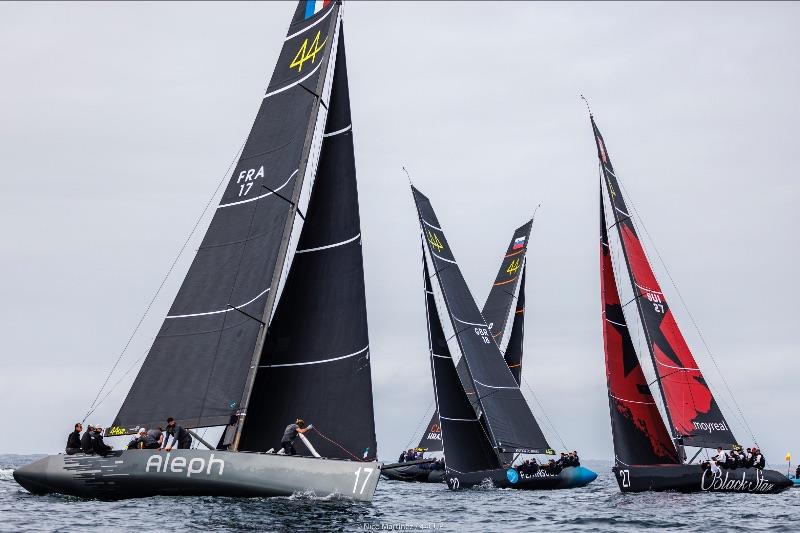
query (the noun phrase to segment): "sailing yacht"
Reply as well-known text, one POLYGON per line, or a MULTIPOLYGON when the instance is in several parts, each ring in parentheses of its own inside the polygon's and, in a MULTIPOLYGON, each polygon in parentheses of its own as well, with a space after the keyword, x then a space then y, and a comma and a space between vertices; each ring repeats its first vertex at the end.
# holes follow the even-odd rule
POLYGON ((605 143, 592 115, 590 119, 596 143, 601 177, 600 213, 601 284, 604 349, 615 462, 613 470, 621 492, 631 492, 672 490, 686 492, 714 491, 720 492, 776 493, 791 487, 791 482, 778 471, 753 468, 718 468, 711 464, 691 464, 704 449, 720 447, 724 449, 740 448, 680 330, 645 253, 610 159, 605 143), (665 408, 669 429, 665 425, 649 385, 646 380, 634 347, 615 278, 608 233, 615 226, 618 233, 622 254, 636 305, 650 356, 656 372, 658 387, 665 408), (696 455, 687 461, 685 447, 697 447, 696 455), (604 195, 613 214, 607 218, 604 203, 604 195))
POLYGON ((118 499, 158 495, 277 496, 299 493, 371 501, 379 478, 375 432, 358 200, 341 2, 303 0, 298 3, 274 72, 247 140, 200 247, 145 360, 107 435, 130 435, 142 428, 159 427, 170 416, 187 429, 222 427, 220 440, 208 450, 123 450, 104 455, 52 455, 14 471, 16 481, 34 494, 57 493, 97 499, 118 499), (300 417, 312 424, 297 457, 269 452, 278 446, 285 426, 300 417))
POLYGON ((429 199, 412 185, 422 239, 424 284, 430 356, 437 410, 439 416, 442 447, 445 455, 445 480, 450 488, 455 490, 489 482, 498 487, 529 490, 573 488, 586 485, 596 478, 595 473, 583 467, 566 467, 558 475, 549 475, 542 470, 534 474, 522 474, 510 464, 518 454, 540 454, 552 451, 522 394, 517 379, 492 335, 488 324, 475 303, 429 199))

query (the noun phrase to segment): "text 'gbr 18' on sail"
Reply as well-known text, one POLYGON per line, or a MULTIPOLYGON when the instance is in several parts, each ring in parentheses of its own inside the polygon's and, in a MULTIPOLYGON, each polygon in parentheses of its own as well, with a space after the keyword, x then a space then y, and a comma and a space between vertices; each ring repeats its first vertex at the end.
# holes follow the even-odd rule
POLYGON ((228 426, 215 450, 121 451, 102 457, 89 455, 51 456, 14 472, 16 480, 33 493, 57 492, 79 496, 112 499, 167 494, 242 496, 290 495, 298 491, 371 501, 378 478, 361 241, 341 3, 325 1, 299 1, 264 98, 240 157, 200 247, 156 339, 108 434, 123 435, 164 424, 169 415, 186 428, 228 426), (280 447, 284 428, 299 417, 312 425, 297 457, 265 452, 280 447))
POLYGON ((615 457, 614 473, 621 491, 627 492, 675 490, 685 492, 713 491, 767 493, 778 492, 791 486, 791 482, 778 472, 740 465, 684 464, 683 446, 732 448, 736 441, 683 337, 647 258, 635 228, 633 219, 625 202, 604 141, 594 120, 590 114, 601 171, 600 220, 600 258, 603 332, 608 392, 615 457), (624 314, 614 274, 610 244, 607 230, 616 227, 640 318, 672 431, 673 442, 660 414, 639 362, 624 314), (607 221, 603 197, 603 189, 613 214, 607 221))

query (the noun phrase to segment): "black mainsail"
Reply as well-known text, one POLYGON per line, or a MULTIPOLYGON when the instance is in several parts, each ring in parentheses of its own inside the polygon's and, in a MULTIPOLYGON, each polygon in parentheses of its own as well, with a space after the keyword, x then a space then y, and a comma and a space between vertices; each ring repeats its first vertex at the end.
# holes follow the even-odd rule
POLYGON ((470 402, 479 418, 484 417, 486 429, 493 445, 499 452, 517 453, 544 453, 549 447, 514 378, 498 349, 461 273, 428 198, 412 186, 412 190, 417 208, 420 226, 425 242, 426 259, 437 282, 433 288, 441 294, 442 302, 436 301, 439 314, 449 317, 448 326, 453 332, 448 339, 457 339, 454 344, 466 362, 466 374, 460 373, 462 386, 468 394, 473 387, 475 393, 470 402))
MULTIPOLYGON (((532 219, 515 230, 510 243, 504 255, 499 269, 481 313, 512 374, 518 385, 521 383, 521 368, 523 352, 526 255, 533 221, 532 219)), ((418 447, 431 451, 441 451, 440 421, 438 411, 434 411, 426 429, 421 438, 418 447)), ((459 375, 466 375, 466 361, 462 358, 458 365, 459 375)), ((474 395, 474 390, 468 388, 468 395, 474 395)))
MULTIPOLYGON (((370 362, 358 199, 343 31, 339 35, 336 65, 327 123, 315 185, 297 250, 263 349, 240 449, 261 451, 278 446, 284 427, 299 417, 313 424, 324 437, 313 439, 315 449, 324 457, 348 459, 374 459, 377 453, 373 411, 370 362)), ((309 453, 302 447, 300 454, 309 453)))
MULTIPOLYGON (((162 424, 168 415, 187 427, 227 425, 235 417, 235 431, 229 431, 224 444, 236 449, 252 397, 262 403, 252 405, 254 418, 259 421, 270 408, 278 425, 285 425, 298 416, 316 417, 325 430, 338 423, 320 411, 288 414, 280 405, 291 400, 299 408, 314 402, 334 403, 329 391, 338 386, 337 401, 355 396, 353 413, 363 416, 362 431, 358 436, 359 459, 367 447, 374 458, 375 444, 358 213, 340 3, 299 2, 265 96, 239 160, 195 258, 156 339, 110 431, 116 435, 162 424), (319 343, 337 352, 332 357, 356 353, 347 359, 352 372, 342 372, 341 365, 326 365, 328 387, 308 382, 303 388, 262 391, 257 388, 271 385, 270 371, 288 384, 294 376, 314 375, 302 363, 288 369, 275 365, 307 362, 294 357, 299 348, 310 358, 320 354, 319 343), (344 333, 321 326, 324 312, 347 317, 350 322, 344 333), (322 254, 331 271, 319 267, 322 254), (305 336, 297 332, 308 324, 305 336), (333 279, 346 273, 345 281, 333 279), (346 245, 328 247, 349 240, 346 245)), ((280 438, 282 428, 263 440, 257 429, 247 433, 246 444, 259 451, 280 438)))

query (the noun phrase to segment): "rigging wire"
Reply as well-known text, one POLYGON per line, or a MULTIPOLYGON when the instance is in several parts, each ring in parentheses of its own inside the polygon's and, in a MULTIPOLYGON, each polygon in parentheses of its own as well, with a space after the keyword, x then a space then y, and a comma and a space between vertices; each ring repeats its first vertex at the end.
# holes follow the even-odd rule
POLYGON ((521 376, 523 381, 539 407, 547 421, 549 427, 553 432, 556 436, 565 451, 569 449, 560 435, 553 424, 544 408, 536 395, 525 378, 521 376))
POLYGON ((760 448, 755 436, 745 417, 743 412, 737 401, 708 344, 704 336, 680 291, 647 228, 631 196, 620 179, 618 177, 618 181, 635 212, 638 219, 663 268, 669 279, 673 288, 678 296, 681 303, 706 350, 723 382, 728 393, 737 411, 740 419, 756 446, 760 448))
POLYGON ((408 449, 414 440, 419 431, 420 428, 425 421, 428 417, 428 413, 431 412, 431 408, 435 405, 435 400, 431 401, 422 418, 418 424, 411 437, 404 449, 408 449))
MULTIPOLYGON (((113 392, 116 388, 124 379, 137 365, 149 352, 150 346, 147 347, 139 357, 134 361, 113 386, 109 388, 105 396, 88 412, 84 418, 83 422, 106 400, 113 392)), ((152 345, 152 342, 149 344, 152 345)))
POLYGON ((364 461, 364 458, 360 458, 355 455, 342 445, 330 438, 326 436, 319 431, 316 426, 312 426, 315 432, 324 439, 330 442, 345 452, 357 461, 364 461))
POLYGON ((164 286, 167 280, 172 273, 176 265, 186 249, 190 241, 206 214, 214 199, 234 166, 239 158, 246 142, 246 137, 236 154, 223 175, 183 244, 175 258, 172 262, 155 293, 146 307, 144 312, 135 327, 97 393, 82 421, 85 422, 86 418, 100 405, 96 405, 98 399, 102 393, 128 349, 130 345, 164 286))

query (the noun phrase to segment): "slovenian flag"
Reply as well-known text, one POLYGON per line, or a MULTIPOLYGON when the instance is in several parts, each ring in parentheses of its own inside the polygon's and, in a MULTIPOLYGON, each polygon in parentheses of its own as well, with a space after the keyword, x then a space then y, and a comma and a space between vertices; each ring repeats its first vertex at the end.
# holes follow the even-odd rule
POLYGON ((331 0, 306 0, 305 20, 312 17, 330 4, 331 0))
POLYGON ((522 236, 515 238, 515 239, 512 246, 512 250, 522 249, 525 245, 526 236, 522 236))

